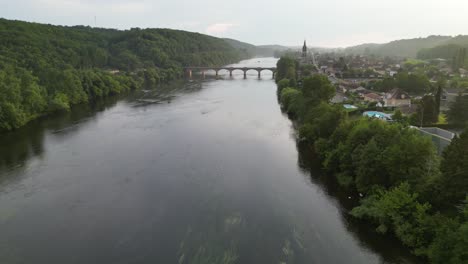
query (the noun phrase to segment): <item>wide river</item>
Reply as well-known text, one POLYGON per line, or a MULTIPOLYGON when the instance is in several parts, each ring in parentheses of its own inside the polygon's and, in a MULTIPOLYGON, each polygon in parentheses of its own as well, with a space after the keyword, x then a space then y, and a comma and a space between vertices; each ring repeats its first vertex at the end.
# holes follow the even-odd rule
MULTIPOLYGON (((415 263, 408 253, 393 238, 375 235, 371 227, 355 221, 346 213, 357 198, 339 192, 319 170, 313 169, 313 155, 296 143, 292 122, 281 111, 271 73, 264 71, 260 80, 253 70, 245 80, 239 71, 231 79, 226 72, 217 80, 211 78, 133 93, 123 98, 114 98, 88 106, 76 107, 72 112, 36 121, 17 131, 0 136, 0 263, 54 264, 207 263, 308 263, 360 263, 415 263)), ((240 66, 275 66, 276 60, 271 57, 240 62, 240 66)))

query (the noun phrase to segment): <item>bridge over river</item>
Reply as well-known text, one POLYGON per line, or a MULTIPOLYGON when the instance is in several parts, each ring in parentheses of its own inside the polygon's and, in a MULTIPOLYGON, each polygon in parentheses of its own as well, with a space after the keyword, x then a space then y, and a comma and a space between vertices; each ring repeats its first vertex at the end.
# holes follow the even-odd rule
POLYGON ((247 72, 253 70, 253 71, 257 71, 259 79, 261 76, 261 72, 266 70, 271 72, 274 79, 277 69, 276 67, 186 67, 185 70, 189 78, 192 78, 193 73, 195 72, 200 73, 204 79, 206 71, 214 71, 216 76, 218 76, 221 70, 225 70, 229 72, 230 77, 232 77, 234 71, 242 71, 244 75, 244 78, 247 78, 247 72))

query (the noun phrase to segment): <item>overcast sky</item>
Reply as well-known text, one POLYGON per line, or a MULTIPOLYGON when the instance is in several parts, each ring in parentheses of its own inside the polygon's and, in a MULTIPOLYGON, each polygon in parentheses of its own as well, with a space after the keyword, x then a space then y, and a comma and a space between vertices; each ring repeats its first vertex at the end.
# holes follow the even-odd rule
POLYGON ((309 46, 339 47, 371 42, 380 43, 402 38, 424 37, 430 35, 449 35, 468 34, 468 0, 323 0, 319 1, 315 0, 196 0, 0 0, 0 17, 14 19, 62 25, 86 25, 120 29, 156 27, 172 28, 198 32, 221 37, 228 37, 255 44, 269 44, 300 45, 306 38, 309 46))

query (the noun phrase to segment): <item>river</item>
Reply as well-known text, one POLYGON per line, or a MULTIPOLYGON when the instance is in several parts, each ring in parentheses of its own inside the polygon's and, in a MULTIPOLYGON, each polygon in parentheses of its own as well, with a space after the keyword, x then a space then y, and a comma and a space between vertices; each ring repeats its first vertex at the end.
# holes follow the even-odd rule
MULTIPOLYGON (((38 120, 17 131, 0 136, 0 263, 24 263, 45 264, 64 263, 91 264, 114 263, 357 263, 414 263, 408 252, 390 237, 378 236, 368 227, 347 216, 348 206, 355 198, 339 192, 309 161, 313 160, 307 150, 297 145, 291 121, 281 112, 276 95, 276 86, 269 72, 263 70, 261 80, 253 70, 244 80, 242 72, 236 72, 231 80, 227 72, 219 79, 178 83, 160 88, 133 93, 123 98, 113 98, 88 106, 75 107, 72 112, 38 120)), ((240 66, 275 66, 276 60, 271 57, 240 62, 240 66)))

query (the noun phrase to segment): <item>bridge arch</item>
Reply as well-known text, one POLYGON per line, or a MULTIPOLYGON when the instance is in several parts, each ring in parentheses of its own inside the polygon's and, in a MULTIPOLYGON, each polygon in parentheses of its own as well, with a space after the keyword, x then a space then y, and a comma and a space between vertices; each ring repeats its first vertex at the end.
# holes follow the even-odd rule
POLYGON ((231 68, 230 71, 231 74, 229 75, 232 77, 234 72, 238 71, 237 72, 241 71, 244 75, 245 78, 246 76, 246 71, 242 68, 231 68))
POLYGON ((259 69, 259 72, 266 71, 267 71, 271 72, 273 79, 275 76, 276 72, 276 68, 263 68, 259 69))
POLYGON ((227 68, 221 68, 217 69, 218 74, 222 74, 227 73, 229 74, 231 71, 227 68))
POLYGON ((187 75, 190 79, 192 76, 192 72, 196 72, 201 73, 201 75, 204 79, 206 71, 207 72, 214 72, 216 76, 218 76, 220 72, 227 71, 228 71, 231 77, 233 76, 233 72, 238 71, 242 71, 245 79, 246 77, 247 79, 247 72, 252 71, 256 71, 258 74, 259 79, 261 76, 261 72, 266 70, 272 72, 273 78, 274 78, 276 72, 276 68, 271 67, 186 67, 185 69, 187 73, 187 75))
POLYGON ((272 72, 272 73, 276 71, 275 69, 266 68, 262 68, 258 70, 261 71, 268 71, 272 72))
POLYGON ((257 68, 248 68, 246 69, 245 70, 245 74, 244 78, 245 76, 246 78, 247 72, 252 71, 256 71, 258 75, 258 78, 262 77, 261 76, 261 69, 257 68))

